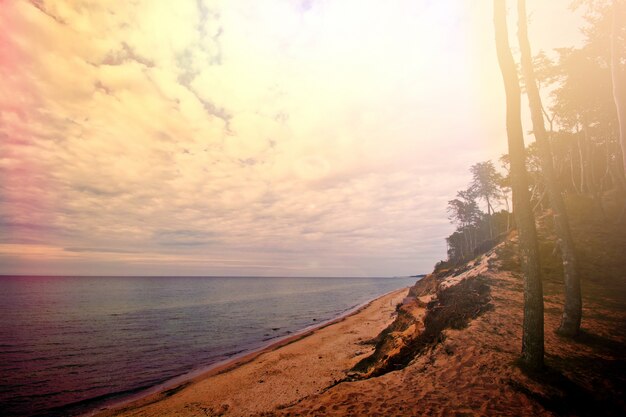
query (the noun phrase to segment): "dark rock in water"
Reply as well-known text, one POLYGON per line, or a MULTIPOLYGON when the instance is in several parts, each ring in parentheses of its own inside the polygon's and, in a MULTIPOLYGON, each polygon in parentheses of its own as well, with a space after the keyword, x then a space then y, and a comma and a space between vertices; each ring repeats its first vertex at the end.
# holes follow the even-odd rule
POLYGON ((277 331, 281 328, 277 327, 276 328, 272 328, 273 331, 277 331))

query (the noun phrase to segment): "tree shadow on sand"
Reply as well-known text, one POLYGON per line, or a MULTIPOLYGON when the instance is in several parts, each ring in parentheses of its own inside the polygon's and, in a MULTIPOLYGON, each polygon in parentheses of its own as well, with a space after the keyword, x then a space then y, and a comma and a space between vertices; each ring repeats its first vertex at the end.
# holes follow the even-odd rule
POLYGON ((575 342, 588 346, 601 355, 609 355, 613 356, 617 353, 622 353, 622 360, 626 360, 626 355, 624 352, 625 346, 622 342, 592 333, 588 330, 582 328, 578 335, 574 339, 575 342))
POLYGON ((511 386, 518 391, 523 393, 540 404, 546 409, 560 416, 587 416, 591 417, 608 416, 626 416, 625 390, 626 384, 626 361, 621 353, 624 348, 623 344, 598 335, 583 331, 574 341, 592 347, 597 354, 592 356, 570 356, 546 355, 546 366, 542 371, 534 372, 524 370, 525 374, 541 387, 538 391, 517 381, 510 381, 511 386))

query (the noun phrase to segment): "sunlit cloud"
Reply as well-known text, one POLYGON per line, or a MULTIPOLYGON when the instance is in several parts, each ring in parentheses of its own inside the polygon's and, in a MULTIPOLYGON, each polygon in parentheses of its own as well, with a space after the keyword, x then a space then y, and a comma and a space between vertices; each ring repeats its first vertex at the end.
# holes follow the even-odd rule
MULTIPOLYGON (((90 1, 31 1, 3 1, 0 10, 0 182, 0 273, 303 275, 400 275, 424 272, 445 255, 444 237, 452 230, 445 216, 446 203, 467 181, 467 168, 479 160, 498 157, 504 150, 500 84, 493 50, 489 2, 443 1, 398 1, 387 4, 371 1, 184 1, 176 3, 150 0, 121 3, 90 1)), ((562 46, 556 32, 547 47, 562 46)), ((552 6, 566 8, 566 0, 552 6)))

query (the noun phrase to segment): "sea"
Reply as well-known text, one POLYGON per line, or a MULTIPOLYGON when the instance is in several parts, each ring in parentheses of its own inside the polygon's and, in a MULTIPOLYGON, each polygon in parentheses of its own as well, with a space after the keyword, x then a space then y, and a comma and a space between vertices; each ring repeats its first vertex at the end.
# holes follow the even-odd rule
POLYGON ((414 284, 417 278, 296 278, 274 277, 103 277, 49 276, 0 276, 0 413, 4 416, 70 416, 83 415, 145 393, 174 380, 181 380, 231 358, 261 348, 288 336, 336 318, 385 293, 414 284))

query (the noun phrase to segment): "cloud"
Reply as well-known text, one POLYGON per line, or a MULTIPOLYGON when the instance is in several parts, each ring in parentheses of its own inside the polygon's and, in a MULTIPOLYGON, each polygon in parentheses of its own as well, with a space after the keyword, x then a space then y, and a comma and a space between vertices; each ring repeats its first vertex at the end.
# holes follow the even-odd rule
POLYGON ((76 252, 80 253, 84 252, 101 253, 122 254, 129 253, 140 253, 139 251, 133 250, 113 248, 100 248, 78 247, 71 247, 67 248, 63 248, 63 251, 68 252, 76 252))
MULTIPOLYGON (((444 237, 451 229, 445 214, 446 201, 468 180, 467 168, 478 160, 497 157, 503 148, 503 127, 493 121, 493 109, 476 108, 476 84, 495 77, 480 73, 482 66, 497 68, 488 44, 478 63, 469 55, 467 35, 486 15, 483 8, 467 7, 459 0, 443 2, 344 2, 271 0, 267 2, 202 0, 177 2, 144 0, 112 5, 88 0, 4 2, 0 12, 0 115, 0 273, 300 275, 400 275, 427 271, 445 253, 444 237)), ((483 101, 498 102, 489 89, 483 101)))

